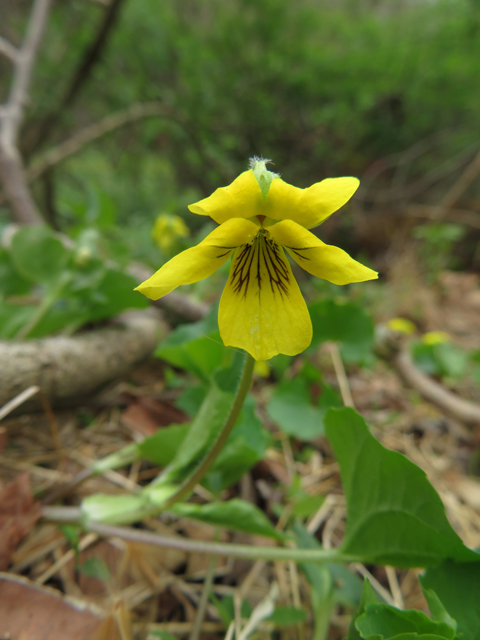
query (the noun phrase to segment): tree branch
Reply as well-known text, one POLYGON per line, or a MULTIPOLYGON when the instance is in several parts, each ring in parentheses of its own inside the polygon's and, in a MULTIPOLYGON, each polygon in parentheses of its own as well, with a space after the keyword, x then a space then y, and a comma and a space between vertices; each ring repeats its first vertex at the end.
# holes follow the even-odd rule
MULTIPOLYGON (((18 148, 18 134, 27 101, 32 71, 38 49, 45 26, 51 0, 35 0, 27 28, 27 32, 22 46, 19 50, 15 50, 14 60, 13 81, 7 101, 0 111, 0 178, 7 198, 19 223, 32 225, 39 224, 43 221, 27 185, 22 161, 18 148)), ((2 40, 2 50, 12 52, 11 45, 2 40)))
POLYGON ((9 202, 17 222, 23 225, 37 225, 43 223, 43 219, 33 199, 26 180, 22 160, 17 148, 15 147, 5 150, 0 143, 0 178, 4 191, 5 199, 9 202))
POLYGON ((7 116, 3 118, 2 137, 4 144, 13 146, 17 143, 18 132, 23 116, 23 112, 27 99, 33 66, 46 22, 51 0, 35 0, 33 7, 24 42, 16 57, 12 87, 6 104, 7 110, 7 116))
POLYGON ((172 117, 172 112, 160 102, 137 103, 124 110, 110 115, 97 122, 82 129, 74 134, 68 139, 43 154, 27 171, 27 178, 29 182, 35 180, 53 166, 65 160, 76 153, 84 146, 98 139, 116 129, 141 119, 156 116, 172 117))
POLYGON ((87 47, 60 104, 44 117, 32 133, 32 140, 28 146, 28 154, 32 152, 48 139, 53 126, 59 118, 63 111, 74 102, 90 75, 93 69, 100 59, 114 25, 119 15, 122 6, 125 0, 112 0, 105 8, 105 13, 101 22, 97 33, 94 39, 87 47))
MULTIPOLYGON (((162 320, 151 310, 137 312, 130 311, 117 318, 115 325, 100 328, 72 336, 55 336, 27 342, 9 341, 0 341, 0 406, 8 402, 26 388, 33 386, 40 387, 48 400, 53 405, 71 404, 95 392, 108 382, 123 375, 131 369, 133 365, 148 357, 158 343, 159 337, 164 332, 162 320)), ((23 406, 22 410, 29 411, 40 406, 36 398, 23 406)))
POLYGON ((10 60, 15 63, 18 57, 18 49, 12 45, 9 41, 1 37, 0 38, 0 53, 2 54, 10 60))

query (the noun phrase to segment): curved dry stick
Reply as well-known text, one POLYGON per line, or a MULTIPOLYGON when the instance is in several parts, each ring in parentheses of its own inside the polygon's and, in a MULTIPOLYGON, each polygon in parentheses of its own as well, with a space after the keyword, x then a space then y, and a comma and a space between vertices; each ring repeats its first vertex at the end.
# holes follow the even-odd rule
POLYGON ((404 348, 394 356, 393 361, 396 367, 406 382, 419 392, 425 399, 460 421, 468 425, 480 425, 480 406, 457 396, 421 372, 414 364, 407 349, 404 348))
MULTIPOLYGON (((60 404, 87 396, 108 382, 126 373, 133 365, 149 356, 158 343, 159 334, 162 330, 162 324, 153 310, 127 312, 120 317, 115 325, 79 334, 71 337, 57 336, 24 342, 8 341, 0 341, 0 406, 16 396, 27 387, 38 386, 52 404, 60 404)), ((36 398, 32 398, 23 407, 28 411, 42 406, 36 398)))

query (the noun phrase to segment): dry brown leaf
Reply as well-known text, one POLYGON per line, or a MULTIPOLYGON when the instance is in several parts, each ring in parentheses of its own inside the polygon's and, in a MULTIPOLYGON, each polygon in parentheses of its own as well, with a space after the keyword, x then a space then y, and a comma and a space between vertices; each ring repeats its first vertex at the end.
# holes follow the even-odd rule
POLYGON ((80 601, 65 597, 53 589, 37 585, 24 578, 3 573, 0 577, 0 636, 20 640, 131 640, 128 611, 118 602, 111 612, 106 614, 91 606, 80 601))
POLYGON ((179 424, 188 421, 188 417, 182 412, 169 403, 160 401, 156 399, 147 396, 143 396, 135 399, 122 414, 121 419, 124 424, 134 430, 139 432, 147 437, 153 435, 160 427, 164 427, 174 423, 179 424))
POLYGON ((6 569, 10 563, 13 552, 20 541, 34 526, 40 516, 40 504, 34 502, 28 473, 21 473, 16 479, 4 486, 0 486, 0 570, 6 569))

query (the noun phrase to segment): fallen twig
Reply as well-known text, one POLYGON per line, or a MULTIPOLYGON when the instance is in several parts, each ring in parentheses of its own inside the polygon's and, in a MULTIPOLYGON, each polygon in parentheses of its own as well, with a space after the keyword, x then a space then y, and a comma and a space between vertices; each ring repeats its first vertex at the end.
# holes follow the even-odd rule
POLYGON ((436 382, 423 373, 414 365, 407 348, 402 348, 393 358, 394 364, 405 381, 419 392, 427 401, 431 402, 455 418, 464 423, 470 425, 480 425, 480 406, 457 396, 442 385, 436 382))
MULTIPOLYGON (((2 364, 0 371, 0 405, 8 402, 25 388, 34 385, 39 387, 52 405, 58 404, 64 401, 72 401, 90 394, 106 383, 126 373, 136 363, 147 357, 157 345, 162 324, 155 311, 149 312, 129 312, 120 317, 116 325, 87 332, 71 337, 58 336, 24 342, 8 341, 0 342, 0 360, 2 364)), ((25 406, 30 410, 41 407, 40 401, 32 397, 25 406)))

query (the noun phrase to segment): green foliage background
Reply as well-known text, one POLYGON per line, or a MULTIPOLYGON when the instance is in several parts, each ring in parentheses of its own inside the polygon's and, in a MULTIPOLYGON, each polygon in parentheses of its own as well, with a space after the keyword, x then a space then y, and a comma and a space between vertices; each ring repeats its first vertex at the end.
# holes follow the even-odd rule
MULTIPOLYGON (((25 151, 30 158, 82 127, 138 102, 161 101, 169 116, 142 120, 88 146, 55 171, 55 204, 68 221, 72 216, 72 200, 87 199, 95 187, 110 195, 119 211, 122 224, 137 227, 165 209, 185 214, 186 204, 233 179, 245 167, 247 158, 257 153, 275 159, 276 167, 293 183, 302 187, 329 175, 362 174, 375 160, 403 151, 425 138, 438 137, 440 147, 420 159, 412 171, 421 174, 476 142, 480 123, 478 69, 480 49, 480 6, 476 0, 442 0, 431 2, 345 0, 338 2, 299 0, 293 4, 277 0, 209 0, 201 3, 190 0, 125 0, 102 57, 73 103, 62 109, 41 146, 37 143, 47 115, 55 112, 106 10, 99 4, 81 1, 55 4, 36 74, 24 140, 25 151)), ((10 22, 19 29, 25 12, 11 9, 10 22)), ((6 91, 8 73, 0 82, 6 91)))

